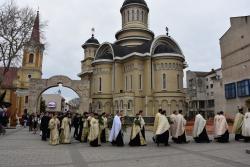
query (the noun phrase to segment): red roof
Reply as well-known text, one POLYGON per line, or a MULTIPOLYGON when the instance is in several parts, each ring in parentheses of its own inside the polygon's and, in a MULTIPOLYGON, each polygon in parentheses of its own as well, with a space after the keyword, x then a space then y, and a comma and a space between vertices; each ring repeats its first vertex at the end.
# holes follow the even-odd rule
MULTIPOLYGON (((7 89, 15 88, 13 84, 13 81, 17 79, 17 73, 19 69, 19 68, 14 67, 10 67, 9 71, 5 74, 1 87, 2 85, 2 88, 7 89)), ((4 70, 4 68, 2 67, 0 67, 0 75, 2 75, 4 70)))

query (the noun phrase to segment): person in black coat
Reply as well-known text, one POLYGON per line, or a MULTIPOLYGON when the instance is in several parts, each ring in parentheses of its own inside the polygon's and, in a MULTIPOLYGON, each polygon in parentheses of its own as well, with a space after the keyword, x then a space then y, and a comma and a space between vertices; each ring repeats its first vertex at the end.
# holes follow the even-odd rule
POLYGON ((73 125, 75 129, 73 137, 76 139, 77 138, 79 133, 80 119, 80 115, 78 114, 76 114, 73 119, 73 125))
POLYGON ((42 116, 41 122, 41 126, 40 126, 42 133, 42 140, 45 141, 47 140, 48 132, 49 132, 48 128, 50 119, 48 114, 47 111, 43 117, 42 116))

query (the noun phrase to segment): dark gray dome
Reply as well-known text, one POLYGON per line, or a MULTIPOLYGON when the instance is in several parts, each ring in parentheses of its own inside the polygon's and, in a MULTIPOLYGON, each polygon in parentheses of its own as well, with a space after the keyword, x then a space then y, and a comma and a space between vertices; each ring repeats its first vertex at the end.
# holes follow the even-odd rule
POLYGON ((181 50, 176 46, 166 45, 167 44, 163 44, 159 45, 155 48, 154 53, 154 54, 167 53, 171 53, 182 54, 181 50))
POLYGON ((141 4, 147 6, 147 2, 146 4, 145 0, 125 0, 122 7, 123 7, 130 4, 134 3, 141 4))
POLYGON ((85 42, 85 44, 99 44, 99 42, 96 38, 95 39, 93 35, 92 37, 85 42))

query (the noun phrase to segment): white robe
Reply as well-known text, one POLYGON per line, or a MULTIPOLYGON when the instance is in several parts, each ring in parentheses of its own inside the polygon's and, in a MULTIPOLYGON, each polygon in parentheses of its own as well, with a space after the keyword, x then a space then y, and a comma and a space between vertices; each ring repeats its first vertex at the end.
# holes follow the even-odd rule
POLYGON ((217 114, 214 118, 214 137, 218 137, 219 136, 218 134, 219 126, 218 128, 219 123, 220 115, 217 114))
POLYGON ((177 127, 176 132, 174 136, 175 138, 179 138, 178 137, 183 135, 185 131, 186 120, 185 119, 182 114, 178 114, 176 117, 177 127))
POLYGON ((140 123, 141 125, 141 129, 143 129, 145 125, 145 122, 142 116, 139 116, 140 123))
POLYGON ((227 118, 223 115, 220 115, 219 117, 218 128, 217 135, 220 136, 224 134, 228 129, 228 125, 226 119, 227 118))
POLYGON ((167 118, 165 115, 159 115, 158 124, 156 132, 156 135, 160 135, 164 133, 168 130, 169 130, 170 126, 167 118))
POLYGON ((242 135, 245 137, 250 137, 250 112, 247 112, 244 117, 244 119, 242 127, 242 135))
POLYGON ((120 118, 117 114, 114 118, 112 128, 110 134, 109 141, 111 142, 116 141, 116 139, 120 131, 121 131, 122 125, 120 118))
POLYGON ((171 122, 172 120, 172 124, 170 126, 170 133, 172 137, 176 134, 177 125, 176 118, 177 115, 175 114, 171 114, 170 117, 171 122))
POLYGON ((193 129, 193 136, 194 138, 199 137, 199 136, 202 132, 206 125, 206 121, 201 114, 197 114, 195 118, 195 121, 193 129))

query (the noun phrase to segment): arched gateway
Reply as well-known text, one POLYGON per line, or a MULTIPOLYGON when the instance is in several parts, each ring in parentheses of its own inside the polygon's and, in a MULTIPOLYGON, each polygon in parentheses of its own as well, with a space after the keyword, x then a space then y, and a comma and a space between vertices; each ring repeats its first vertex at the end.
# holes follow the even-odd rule
POLYGON ((62 84, 63 86, 71 89, 75 91, 78 95, 80 99, 80 103, 79 112, 82 113, 86 111, 89 111, 89 104, 91 103, 90 96, 90 91, 89 93, 90 86, 89 81, 85 80, 84 81, 80 80, 72 80, 68 77, 59 75, 60 76, 54 76, 48 79, 31 79, 30 81, 29 94, 28 107, 28 111, 29 113, 33 113, 38 112, 39 102, 40 97, 43 92, 50 88, 59 86, 58 85, 58 84, 62 84))

